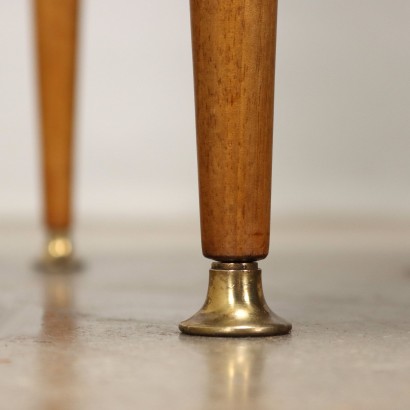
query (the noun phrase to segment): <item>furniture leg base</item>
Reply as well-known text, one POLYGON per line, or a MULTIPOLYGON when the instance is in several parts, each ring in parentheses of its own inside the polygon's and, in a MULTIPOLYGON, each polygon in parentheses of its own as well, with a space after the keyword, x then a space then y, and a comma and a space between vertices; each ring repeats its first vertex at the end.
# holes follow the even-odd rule
POLYGON ((272 312, 266 302, 263 294, 261 272, 256 262, 248 263, 226 263, 214 262, 210 270, 208 294, 204 305, 196 314, 189 319, 180 323, 179 328, 183 333, 202 336, 249 337, 256 336, 271 336, 288 334, 292 330, 292 325, 272 312))
POLYGON ((43 258, 37 262, 35 266, 38 271, 45 272, 55 273, 64 272, 76 272, 82 268, 82 263, 74 257, 73 246, 72 241, 67 231, 61 230, 57 231, 49 231, 48 237, 43 258))

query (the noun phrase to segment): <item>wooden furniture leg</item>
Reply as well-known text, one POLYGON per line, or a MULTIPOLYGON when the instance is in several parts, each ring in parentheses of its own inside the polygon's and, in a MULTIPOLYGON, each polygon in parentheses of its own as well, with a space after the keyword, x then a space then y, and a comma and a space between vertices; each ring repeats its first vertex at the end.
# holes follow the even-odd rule
POLYGON ((266 304, 262 291, 261 272, 256 261, 267 257, 269 245, 274 82, 277 0, 190 0, 192 33, 196 113, 202 246, 205 257, 215 260, 210 271, 209 289, 205 304, 198 313, 179 325, 183 333, 211 336, 263 336, 290 333, 291 325, 273 313, 266 304))
POLYGON ((77 24, 77 18, 78 0, 34 0, 37 52, 41 136, 44 203, 44 220, 48 235, 44 265, 72 265, 73 246, 70 237, 72 207, 71 203, 72 175, 73 127, 77 24))

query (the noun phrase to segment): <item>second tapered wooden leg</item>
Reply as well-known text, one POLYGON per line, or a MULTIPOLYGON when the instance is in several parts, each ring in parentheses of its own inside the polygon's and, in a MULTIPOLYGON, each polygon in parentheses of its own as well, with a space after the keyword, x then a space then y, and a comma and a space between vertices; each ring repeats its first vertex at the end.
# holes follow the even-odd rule
POLYGON ((44 213, 45 225, 49 236, 46 248, 46 264, 58 262, 60 264, 72 263, 73 246, 69 235, 72 225, 71 219, 72 163, 73 142, 74 98, 76 51, 77 15, 78 0, 34 0, 37 48, 40 118, 43 173, 44 205, 44 213))
POLYGON ((212 265, 207 299, 202 309, 191 318, 180 324, 181 331, 190 334, 213 336, 252 336, 286 334, 291 330, 291 325, 276 315, 268 308, 263 295, 260 270, 256 261, 267 257, 269 245, 274 82, 277 0, 191 0, 191 12, 195 91, 202 245, 205 256, 216 261, 212 265))

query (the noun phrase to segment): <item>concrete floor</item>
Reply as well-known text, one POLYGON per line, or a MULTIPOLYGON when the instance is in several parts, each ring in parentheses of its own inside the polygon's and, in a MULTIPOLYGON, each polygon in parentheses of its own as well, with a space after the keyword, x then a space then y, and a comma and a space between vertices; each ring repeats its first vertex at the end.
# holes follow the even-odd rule
POLYGON ((400 223, 368 225, 343 223, 338 225, 274 225, 270 257, 261 263, 266 297, 272 309, 293 323, 294 329, 290 336, 260 339, 214 339, 185 336, 179 333, 177 324, 196 311, 204 300, 209 262, 201 257, 197 227, 169 226, 164 228, 144 226, 104 228, 89 227, 78 231, 78 247, 87 262, 85 272, 72 276, 42 276, 33 272, 30 265, 39 248, 40 235, 33 228, 13 225, 0 227, 0 409, 92 410, 117 409, 322 409, 410 409, 410 228, 400 223))

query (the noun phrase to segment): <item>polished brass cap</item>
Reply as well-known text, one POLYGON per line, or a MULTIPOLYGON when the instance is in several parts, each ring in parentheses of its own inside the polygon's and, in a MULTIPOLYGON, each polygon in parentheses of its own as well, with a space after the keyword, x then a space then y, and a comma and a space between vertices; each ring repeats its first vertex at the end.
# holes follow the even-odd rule
POLYGON ((225 336, 238 337, 283 335, 289 333, 292 327, 290 323, 281 318, 271 311, 266 302, 263 294, 261 272, 256 262, 248 263, 226 263, 214 262, 210 270, 208 294, 202 309, 189 319, 179 324, 179 328, 183 333, 204 336, 225 336))
POLYGON ((74 258, 73 243, 67 230, 50 230, 48 233, 43 257, 36 266, 41 271, 53 272, 55 271, 59 272, 64 271, 76 271, 81 268, 81 264, 74 258))

